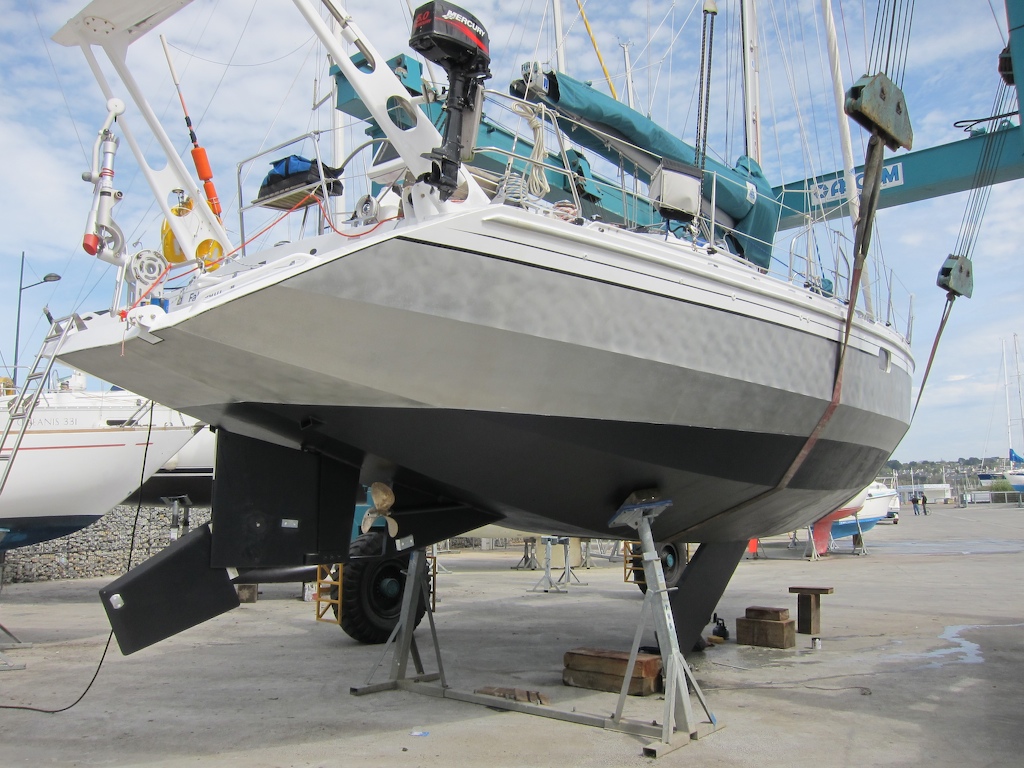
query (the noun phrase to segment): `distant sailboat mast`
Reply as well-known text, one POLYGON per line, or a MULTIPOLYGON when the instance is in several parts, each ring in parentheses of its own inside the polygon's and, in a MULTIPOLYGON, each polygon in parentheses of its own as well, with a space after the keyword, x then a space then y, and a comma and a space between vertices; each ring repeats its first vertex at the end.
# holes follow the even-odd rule
POLYGON ((1021 384, 1020 359, 1020 353, 1018 336, 1015 332, 1014 337, 1014 343, 1015 365, 1017 383, 1018 397, 1018 412, 1021 417, 1021 423, 1022 435, 1024 435, 1024 396, 1022 396, 1021 384))
MULTIPOLYGON (((843 166, 850 220, 855 226, 860 217, 860 200, 856 182, 855 167, 849 123, 845 110, 845 93, 835 24, 832 12, 831 0, 822 0, 822 11, 833 84, 833 92, 836 108, 839 133, 843 159, 843 166)), ((865 261, 864 276, 861 288, 864 296, 865 308, 869 316, 873 316, 868 266, 865 261)))
MULTIPOLYGON (((1008 370, 1005 357, 1005 339, 1001 339, 1001 344, 1004 379, 1004 392, 1006 404, 1007 422, 1008 457, 1012 457, 1014 453, 1012 434, 1012 417, 1010 407, 1008 376, 1008 370)), ((1010 458, 1011 469, 1012 467, 1012 458, 1010 458)))

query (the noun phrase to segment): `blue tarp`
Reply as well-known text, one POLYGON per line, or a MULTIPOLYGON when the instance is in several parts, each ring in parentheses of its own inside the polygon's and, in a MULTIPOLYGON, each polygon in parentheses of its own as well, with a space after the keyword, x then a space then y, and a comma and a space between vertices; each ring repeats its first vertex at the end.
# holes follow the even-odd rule
MULTIPOLYGON (((584 83, 561 73, 548 73, 548 93, 542 100, 566 115, 609 135, 622 139, 659 157, 691 165, 697 165, 695 148, 634 110, 584 83)), ((710 191, 713 174, 717 177, 716 206, 736 221, 737 237, 747 259, 764 268, 768 267, 781 207, 759 166, 752 158, 741 156, 733 169, 712 158, 705 160, 705 189, 710 191), (748 183, 752 185, 756 194, 751 194, 748 183)), ((572 134, 574 140, 618 164, 618 154, 611 151, 597 135, 586 141, 577 131, 572 134)))

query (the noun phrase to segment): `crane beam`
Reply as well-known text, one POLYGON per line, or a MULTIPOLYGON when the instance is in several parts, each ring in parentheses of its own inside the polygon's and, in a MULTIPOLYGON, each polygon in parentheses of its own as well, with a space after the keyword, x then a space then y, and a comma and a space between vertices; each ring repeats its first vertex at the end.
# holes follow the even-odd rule
MULTIPOLYGON (((976 186, 976 175, 980 158, 987 142, 993 142, 992 149, 996 150, 996 169, 992 184, 1024 178, 1024 137, 1019 126, 1007 125, 999 130, 980 134, 958 141, 890 157, 884 164, 878 205, 880 209, 919 201, 967 190, 976 186)), ((779 231, 805 225, 807 215, 816 213, 818 218, 832 219, 848 215, 847 204, 848 194, 842 170, 778 187, 773 190, 783 207, 779 231)), ((863 165, 854 169, 859 191, 863 176, 863 165)))

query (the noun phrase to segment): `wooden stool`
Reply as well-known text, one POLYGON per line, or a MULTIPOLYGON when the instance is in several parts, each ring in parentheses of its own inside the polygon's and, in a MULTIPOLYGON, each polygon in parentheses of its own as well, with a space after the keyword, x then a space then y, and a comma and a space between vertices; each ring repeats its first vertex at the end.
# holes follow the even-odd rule
POLYGON ((835 591, 833 587, 817 587, 795 586, 789 588, 789 592, 798 595, 797 625, 797 633, 815 635, 820 635, 820 597, 824 594, 831 594, 835 591))

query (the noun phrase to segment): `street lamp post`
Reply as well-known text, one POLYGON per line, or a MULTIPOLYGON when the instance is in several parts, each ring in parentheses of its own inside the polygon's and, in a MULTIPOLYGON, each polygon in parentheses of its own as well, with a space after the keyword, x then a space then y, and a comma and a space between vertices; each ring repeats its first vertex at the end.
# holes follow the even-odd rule
POLYGON ((17 389, 18 379, 19 352, 20 340, 20 327, 22 304, 22 294, 24 290, 46 283, 59 281, 61 276, 54 273, 49 273, 44 276, 42 280, 27 286, 23 285, 24 273, 25 255, 24 250, 21 255, 21 263, 19 281, 19 289, 17 307, 16 330, 14 357, 14 362, 13 381, 15 389, 17 389))

